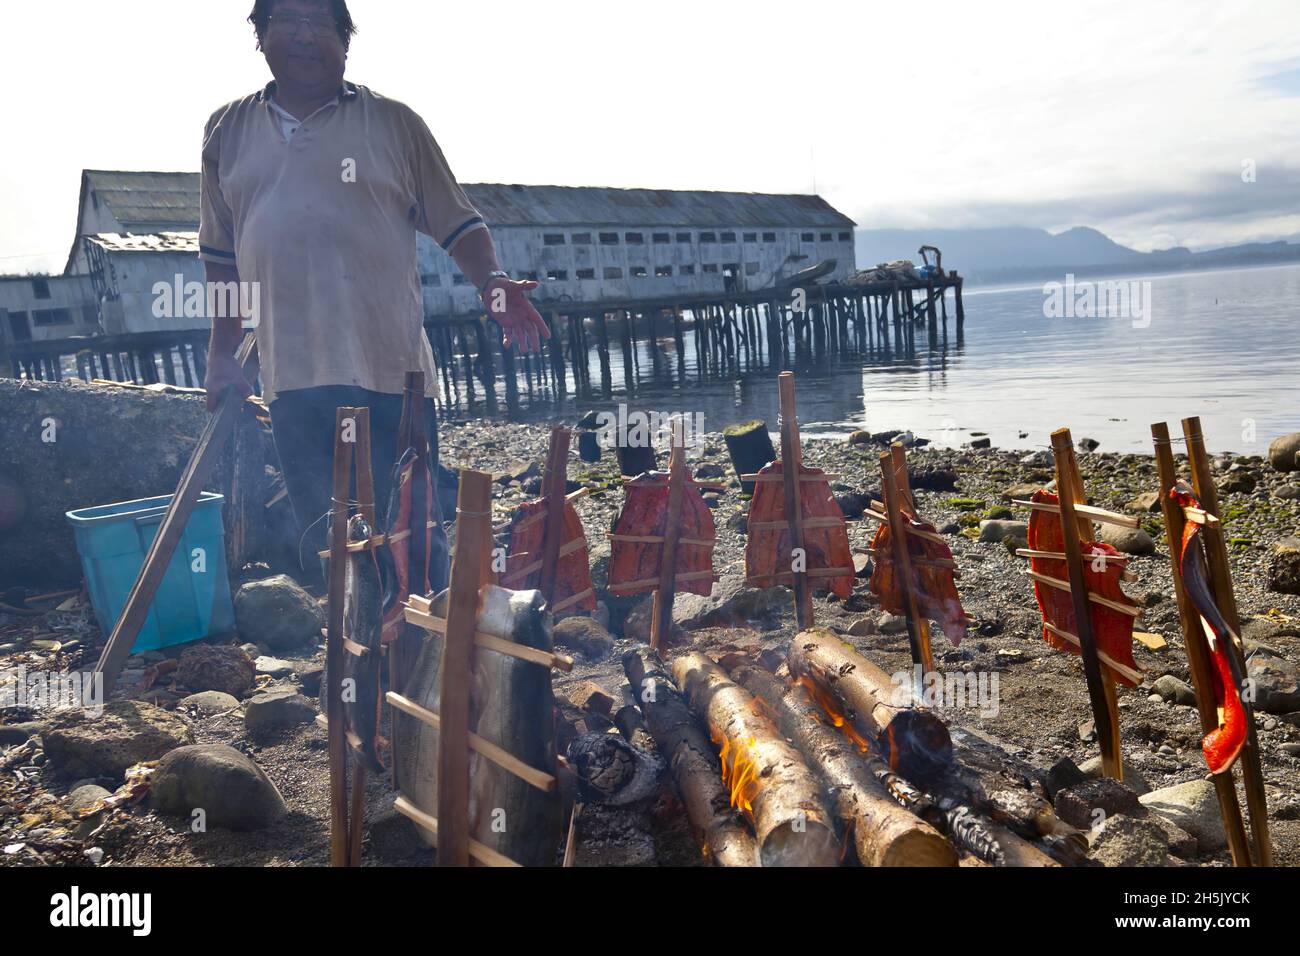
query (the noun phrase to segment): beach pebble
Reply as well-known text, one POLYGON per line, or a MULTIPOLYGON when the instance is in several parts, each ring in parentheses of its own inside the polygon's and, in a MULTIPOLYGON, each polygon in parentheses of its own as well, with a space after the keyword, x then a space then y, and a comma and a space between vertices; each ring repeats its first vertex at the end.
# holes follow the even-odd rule
POLYGON ((1028 525, 1027 521, 1009 520, 985 520, 980 522, 978 541, 988 543, 1001 543, 1003 539, 1009 536, 1016 539, 1026 539, 1028 532, 1028 525))
POLYGON ((1288 537, 1278 542, 1274 547, 1268 569, 1268 588, 1273 591, 1285 594, 1300 595, 1300 537, 1288 537))
POLYGON ((1187 706, 1194 706, 1196 702, 1193 688, 1184 681, 1171 674, 1165 674, 1154 682, 1154 690, 1164 702, 1187 706))

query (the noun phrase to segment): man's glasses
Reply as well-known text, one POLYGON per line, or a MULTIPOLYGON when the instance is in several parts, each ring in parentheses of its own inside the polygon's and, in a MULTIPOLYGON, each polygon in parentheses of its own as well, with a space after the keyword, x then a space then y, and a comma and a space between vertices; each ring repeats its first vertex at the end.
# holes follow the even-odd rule
POLYGON ((321 38, 333 35, 337 35, 338 29, 336 20, 332 17, 324 15, 306 16, 296 16, 270 15, 267 21, 270 30, 287 34, 296 33, 300 24, 306 24, 310 32, 316 37, 321 38))

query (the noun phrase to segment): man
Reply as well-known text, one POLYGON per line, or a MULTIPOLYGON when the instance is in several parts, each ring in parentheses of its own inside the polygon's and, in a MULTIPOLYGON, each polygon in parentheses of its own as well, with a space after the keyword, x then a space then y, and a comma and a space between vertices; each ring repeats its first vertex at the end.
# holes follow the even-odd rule
MULTIPOLYGON (((347 51, 356 31, 345 0, 257 0, 249 18, 274 79, 265 89, 216 110, 206 126, 202 157, 200 250, 209 283, 249 282, 259 305, 258 343, 263 390, 289 497, 305 541, 298 550, 304 555, 323 548, 330 502, 336 406, 369 406, 379 513, 386 507, 405 373, 420 368, 432 395, 435 378, 432 352, 422 329, 423 309, 416 254, 416 230, 435 239, 479 292, 507 339, 523 352, 538 350, 549 331, 525 295, 538 283, 513 281, 500 270, 489 230, 458 185, 428 127, 411 108, 344 80, 347 51)), ((245 395, 250 391, 233 354, 244 334, 239 316, 213 316, 206 385, 210 410, 229 387, 245 395)), ((433 460, 437 463, 436 420, 432 400, 426 398, 433 460)), ((439 521, 434 548, 447 552, 439 521)))

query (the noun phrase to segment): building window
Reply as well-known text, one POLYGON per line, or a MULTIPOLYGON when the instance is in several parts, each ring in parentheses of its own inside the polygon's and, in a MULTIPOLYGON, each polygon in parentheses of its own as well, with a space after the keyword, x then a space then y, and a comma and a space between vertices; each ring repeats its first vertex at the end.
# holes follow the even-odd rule
POLYGON ((755 262, 751 262, 745 264, 745 274, 751 276, 758 274, 759 270, 759 263, 755 262))
POLYGON ((815 242, 815 237, 814 233, 809 232, 801 234, 801 242, 815 242))
POLYGON ((695 275, 695 266, 693 265, 683 265, 679 267, 679 275, 687 276, 691 276, 695 275))
POLYGON ((31 314, 33 324, 38 327, 44 327, 73 324, 73 317, 71 311, 65 308, 58 308, 45 310, 34 310, 31 314))
POLYGON ((829 232, 825 232, 820 234, 820 242, 830 242, 833 238, 833 234, 829 232))
POLYGON ((468 280, 463 274, 458 273, 453 276, 453 285, 457 286, 468 285, 468 280))
POLYGON ((625 242, 628 244, 644 244, 643 234, 639 232, 630 232, 625 234, 625 242))
POLYGON ((743 241, 747 243, 752 243, 757 242, 757 233, 754 233, 744 233, 743 237, 743 241))
POLYGON ((576 233, 571 236, 572 245, 592 245, 591 233, 576 233))
POLYGON ((51 295, 49 283, 48 279, 44 277, 33 277, 32 282, 34 297, 39 300, 45 300, 50 299, 51 295))
POLYGON ((667 233, 654 233, 652 237, 652 242, 655 244, 668 244, 671 240, 671 236, 667 233))
POLYGON ((657 266, 655 269, 655 277, 671 277, 673 273, 672 266, 669 265, 665 266, 657 266))
POLYGON ((721 235, 721 241, 724 243, 734 243, 736 240, 736 232, 723 232, 721 235))
POLYGON ((551 246, 565 245, 565 236, 562 234, 544 234, 543 237, 544 245, 551 246))
POLYGON ((773 232, 763 232, 763 242, 776 242, 776 234, 773 232))
POLYGON ((528 271, 526 272, 521 272, 519 278, 528 281, 538 281, 538 272, 534 271, 528 271))
POLYGON ((603 232, 599 234, 600 245, 611 245, 618 244, 619 240, 617 233, 607 233, 603 232))
POLYGON ((851 233, 846 231, 847 232, 840 232, 838 236, 839 241, 851 241, 851 233))
POLYGON ((718 266, 715 262, 710 264, 704 264, 701 271, 705 274, 716 274, 718 271, 718 266))
POLYGON ((623 278, 623 270, 619 267, 605 267, 604 270, 603 275, 605 279, 619 279, 623 278))
POLYGON ((547 271, 547 281, 567 281, 568 277, 567 270, 562 270, 555 269, 547 271))
POLYGON ((643 277, 647 276, 647 270, 645 266, 630 266, 630 275, 633 277, 643 277))
POLYGON ((595 280, 595 273, 594 269, 588 268, 578 269, 576 273, 577 279, 582 280, 595 280))
POLYGON ((441 285, 441 280, 439 275, 425 273, 420 276, 422 286, 429 287, 436 287, 441 285))
POLYGON ((701 232, 699 239, 700 243, 715 243, 717 240, 715 232, 701 232))
POLYGON ((692 241, 690 232, 678 232, 676 235, 676 242, 682 244, 688 244, 692 241))

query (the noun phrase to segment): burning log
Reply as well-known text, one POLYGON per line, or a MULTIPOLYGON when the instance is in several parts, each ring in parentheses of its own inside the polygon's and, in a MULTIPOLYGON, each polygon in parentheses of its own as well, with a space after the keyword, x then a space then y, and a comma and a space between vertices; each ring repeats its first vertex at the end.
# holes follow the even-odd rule
POLYGON ((810 679, 817 689, 831 696, 838 704, 837 708, 861 735, 879 744, 891 768, 909 777, 926 778, 951 764, 953 751, 951 738, 945 725, 933 712, 921 708, 909 686, 899 686, 886 673, 841 641, 834 632, 816 627, 802 631, 792 640, 788 661, 792 674, 810 679))
POLYGON ((957 856, 950 844, 936 829, 894 801, 870 771, 854 743, 824 722, 824 717, 803 686, 789 687, 752 663, 742 663, 732 669, 731 677, 756 697, 774 717, 783 734, 792 739, 824 781, 834 798, 836 810, 850 833, 860 862, 867 866, 956 866, 957 856))
POLYGON ((832 815, 826 804, 820 784, 799 753, 787 742, 750 693, 732 681, 718 665, 700 653, 689 653, 675 660, 672 671, 692 710, 706 720, 713 738, 722 746, 721 759, 733 801, 752 817, 762 866, 837 866, 839 853, 832 815))
POLYGON ((747 867, 759 865, 757 845, 739 814, 732 809, 729 794, 722 780, 721 766, 709 741, 657 657, 644 646, 627 652, 622 659, 624 670, 637 695, 646 724, 660 753, 667 761, 693 830, 706 855, 720 866, 747 867))

